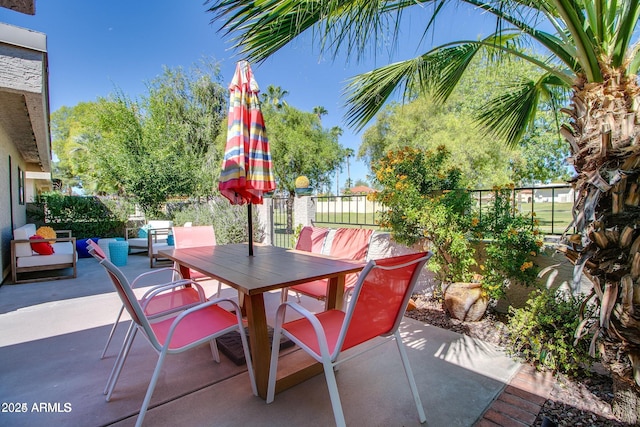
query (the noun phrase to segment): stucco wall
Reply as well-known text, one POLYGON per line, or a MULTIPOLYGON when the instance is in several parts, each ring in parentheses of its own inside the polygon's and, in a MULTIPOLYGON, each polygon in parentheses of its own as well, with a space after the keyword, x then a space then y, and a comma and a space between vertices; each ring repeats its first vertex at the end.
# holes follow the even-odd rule
POLYGON ((18 166, 24 171, 26 166, 16 149, 9 139, 6 130, 0 126, 0 234, 0 263, 2 275, 1 279, 4 280, 10 272, 10 242, 12 238, 13 225, 11 222, 11 206, 13 206, 13 219, 15 226, 20 226, 26 223, 26 205, 19 205, 18 195, 17 191, 18 185, 18 166), (11 171, 8 169, 11 161, 11 171), (11 177, 11 186, 8 178, 11 177), (13 194, 10 193, 13 186, 13 194))
POLYGON ((18 47, 0 43, 0 86, 13 90, 22 92, 43 93, 43 57, 42 53, 18 47))

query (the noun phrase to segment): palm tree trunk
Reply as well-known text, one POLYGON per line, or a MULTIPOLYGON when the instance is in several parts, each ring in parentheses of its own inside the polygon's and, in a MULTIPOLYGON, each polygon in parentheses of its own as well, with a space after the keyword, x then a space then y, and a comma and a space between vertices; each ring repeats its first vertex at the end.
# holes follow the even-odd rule
MULTIPOLYGON (((594 326, 590 330, 598 335, 603 360, 613 373, 629 379, 635 378, 620 396, 626 396, 614 405, 623 421, 634 424, 640 419, 640 355, 640 233, 640 138, 639 116, 635 110, 640 103, 639 89, 634 76, 630 80, 612 72, 610 78, 603 83, 578 82, 575 87, 571 108, 564 111, 570 115, 570 125, 563 128, 562 133, 571 145, 573 163, 577 173, 573 183, 577 197, 573 209, 576 234, 568 238, 567 255, 575 264, 573 285, 576 290, 583 272, 591 280, 599 306, 599 317, 591 319, 594 326), (637 404, 625 405, 623 400, 637 404), (628 399, 630 390, 634 396, 628 399)), ((591 349, 594 356, 598 347, 593 339, 591 349)))

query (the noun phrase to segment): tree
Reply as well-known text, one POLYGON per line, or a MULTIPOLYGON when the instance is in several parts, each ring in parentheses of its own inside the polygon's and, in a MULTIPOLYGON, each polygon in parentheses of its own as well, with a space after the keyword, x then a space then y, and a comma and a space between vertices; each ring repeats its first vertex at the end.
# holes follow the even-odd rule
POLYGON ((313 108, 313 113, 317 115, 318 119, 321 121, 323 116, 329 113, 328 112, 323 106, 317 106, 313 108))
POLYGON ((353 149, 349 148, 345 148, 344 153, 346 158, 347 170, 347 180, 344 186, 348 189, 352 187, 352 182, 350 174, 350 158, 354 156, 355 153, 353 149))
POLYGON ((54 176, 61 179, 68 193, 71 194, 71 187, 80 187, 90 194, 96 194, 114 192, 113 184, 100 178, 95 157, 91 155, 92 146, 99 138, 96 125, 97 118, 96 113, 98 107, 96 102, 84 102, 72 107, 63 106, 51 115, 51 124, 52 149, 58 159, 54 166, 54 176))
POLYGON ((446 101, 475 56, 486 53, 500 62, 517 56, 534 64, 540 72, 535 79, 523 78, 482 106, 477 120, 487 131, 511 145, 519 141, 534 122, 540 101, 545 100, 557 105, 558 92, 569 91, 571 103, 563 111, 570 119, 561 132, 569 144, 576 175, 573 182, 578 196, 574 206, 576 234, 569 242, 568 256, 576 263, 576 282, 582 270, 593 283, 593 297, 599 304, 599 318, 587 320, 578 333, 593 332, 604 350, 601 354, 617 380, 623 381, 614 401, 614 412, 630 424, 640 420, 640 328, 634 314, 634 283, 640 275, 640 254, 630 252, 640 245, 626 244, 638 236, 633 224, 640 223, 636 182, 640 174, 640 127, 636 107, 640 102, 637 74, 640 63, 637 28, 640 14, 640 1, 563 0, 501 1, 476 0, 375 2, 345 2, 323 1, 313 3, 284 0, 246 4, 241 0, 214 1, 210 10, 223 20, 222 28, 233 34, 236 45, 244 56, 255 62, 261 62, 311 28, 320 43, 321 51, 345 49, 348 55, 362 58, 369 47, 384 37, 384 46, 397 44, 401 33, 399 22, 411 9, 424 14, 433 5, 423 22, 426 30, 442 20, 448 4, 474 6, 473 10, 496 17, 495 31, 483 39, 453 41, 420 53, 416 57, 392 63, 352 78, 347 85, 347 122, 359 129, 370 121, 393 94, 402 91, 408 98, 418 91, 431 94, 437 101, 446 101), (525 44, 534 44, 549 56, 542 61, 521 48, 525 44), (625 396, 628 407, 618 406, 625 396), (615 232, 624 237, 622 241, 615 239, 615 232))
POLYGON ((366 159, 369 166, 383 157, 388 150, 399 150, 406 146, 428 150, 433 150, 444 144, 452 154, 449 160, 452 166, 459 167, 471 188, 490 188, 495 185, 503 186, 511 182, 521 184, 557 180, 567 176, 568 167, 565 162, 568 152, 548 111, 540 115, 534 130, 526 133, 524 138, 514 146, 508 149, 478 131, 477 127, 468 125, 473 121, 474 108, 488 102, 495 87, 507 85, 520 74, 531 74, 534 70, 525 62, 517 59, 498 67, 488 62, 487 58, 480 58, 471 64, 471 73, 465 75, 444 106, 437 103, 430 97, 422 95, 405 105, 395 103, 390 105, 377 115, 375 123, 365 131, 359 150, 359 157, 366 159))
POLYGON ((288 229, 292 229, 292 219, 291 215, 295 193, 295 179, 302 175, 307 176, 310 182, 310 186, 318 190, 328 181, 329 177, 342 161, 343 150, 338 141, 339 132, 334 129, 323 129, 316 114, 302 111, 288 105, 283 105, 279 108, 274 104, 269 103, 263 106, 263 113, 272 156, 273 168, 277 189, 285 193, 288 198, 288 216, 287 225, 288 229))
POLYGON ((355 186, 359 186, 368 187, 369 185, 367 181, 362 179, 357 179, 355 182, 355 186))
POLYGON ((261 98, 262 103, 274 105, 278 109, 280 109, 287 105, 287 102, 282 99, 288 95, 288 91, 284 90, 279 86, 268 85, 266 92, 262 93, 261 98))
POLYGON ((215 175, 221 156, 214 143, 227 113, 227 89, 220 83, 219 70, 216 64, 206 63, 188 70, 165 68, 164 73, 147 85, 148 93, 138 101, 134 101, 121 92, 91 103, 80 104, 70 109, 64 108, 54 114, 52 118, 55 151, 66 174, 93 191, 115 192, 135 198, 147 215, 157 216, 159 206, 171 196, 207 196, 212 194, 215 175), (78 169, 77 165, 84 165, 85 170, 78 169))

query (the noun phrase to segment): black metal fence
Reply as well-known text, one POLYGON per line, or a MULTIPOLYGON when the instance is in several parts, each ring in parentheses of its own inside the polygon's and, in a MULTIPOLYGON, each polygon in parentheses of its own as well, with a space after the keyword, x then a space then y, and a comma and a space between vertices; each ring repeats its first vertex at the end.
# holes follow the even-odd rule
POLYGON ((287 198, 281 197, 274 197, 273 202, 271 216, 271 223, 273 224, 272 237, 272 243, 274 246, 290 248, 294 246, 292 240, 294 235, 292 230, 287 229, 287 198))
POLYGON ((317 207, 316 214, 316 225, 324 227, 330 227, 334 225, 347 226, 356 226, 366 228, 378 228, 378 224, 380 212, 385 208, 377 202, 368 200, 366 195, 346 195, 344 196, 323 196, 313 197, 317 207))
MULTIPOLYGON (((550 185, 537 187, 521 187, 512 189, 511 200, 514 210, 524 214, 531 214, 532 221, 536 219, 541 233, 548 236, 557 236, 563 234, 572 222, 572 208, 575 201, 575 195, 571 185, 550 185)), ((488 207, 494 196, 494 190, 472 190, 472 197, 476 200, 476 204, 481 217, 488 207)))
MULTIPOLYGON (((525 214, 530 213, 533 220, 537 220, 540 231, 547 236, 558 236, 565 232, 572 220, 572 209, 575 197, 572 187, 568 185, 548 185, 546 186, 513 188, 511 198, 514 210, 525 214)), ((379 229, 378 222, 384 206, 374 201, 368 200, 366 195, 347 195, 343 196, 323 196, 313 197, 316 208, 316 217, 314 225, 322 227, 358 227, 379 229)), ((273 226, 272 238, 274 246, 287 247, 294 247, 294 230, 287 229, 287 198, 273 198, 272 220, 273 226)), ((494 196, 494 190, 490 189, 470 191, 480 215, 487 210, 494 196)))

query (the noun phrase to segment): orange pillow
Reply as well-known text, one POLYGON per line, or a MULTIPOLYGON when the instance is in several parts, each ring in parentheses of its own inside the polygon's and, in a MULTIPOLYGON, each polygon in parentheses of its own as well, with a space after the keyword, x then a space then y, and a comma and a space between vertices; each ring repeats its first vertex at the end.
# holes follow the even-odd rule
MULTIPOLYGON (((32 250, 36 252, 41 255, 50 255, 54 253, 53 245, 46 241, 41 242, 32 242, 31 245, 32 250)), ((29 240, 34 240, 43 239, 43 237, 36 234, 30 237, 29 240)))
MULTIPOLYGON (((55 230, 51 227, 47 226, 40 226, 36 231, 36 235, 42 236, 42 238, 49 239, 55 239, 57 238, 57 234, 55 230)), ((55 241, 49 241, 49 243, 55 243, 55 241)))

